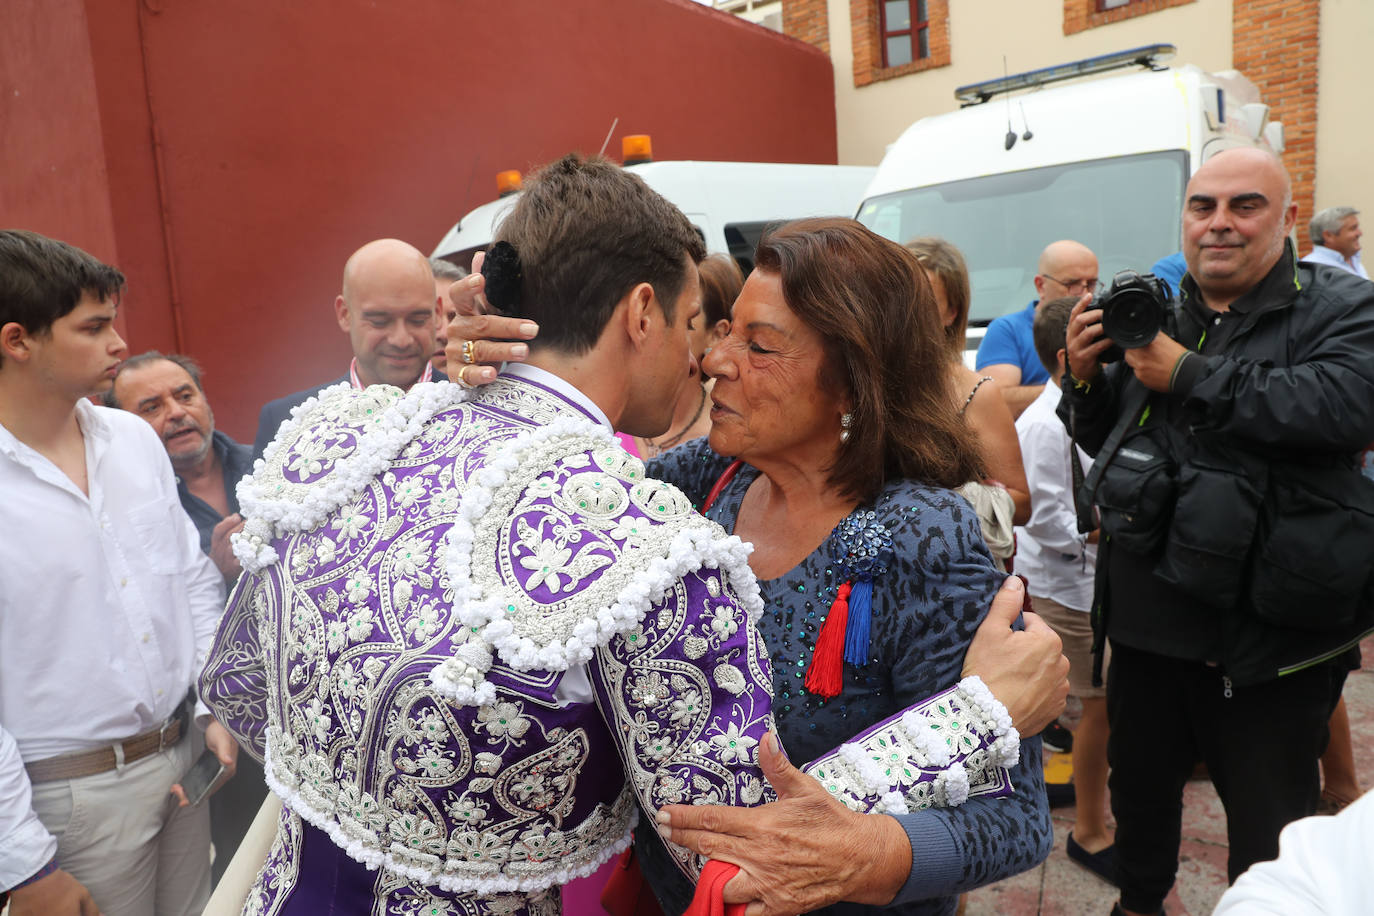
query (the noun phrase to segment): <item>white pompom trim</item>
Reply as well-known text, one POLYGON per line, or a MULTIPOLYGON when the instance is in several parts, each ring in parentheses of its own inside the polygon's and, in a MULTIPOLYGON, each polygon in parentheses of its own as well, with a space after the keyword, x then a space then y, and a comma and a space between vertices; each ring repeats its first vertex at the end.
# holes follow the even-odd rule
POLYGON ((906 737, 911 741, 917 753, 921 754, 931 767, 944 767, 949 764, 951 752, 947 744, 935 735, 929 718, 917 712, 912 708, 902 714, 901 725, 906 737))
MULTIPOLYGON (((482 469, 470 481, 446 540, 445 561, 454 592, 453 612, 470 633, 468 646, 476 642, 487 645, 487 659, 448 658, 429 673, 432 687, 445 698, 464 705, 482 705, 494 698, 494 689, 483 677, 493 654, 515 670, 564 671, 588 661, 596 649, 639 626, 652 606, 684 576, 702 568, 718 568, 728 578, 750 622, 756 624, 764 608, 748 558, 752 548, 733 535, 725 536, 715 524, 697 517, 674 535, 666 556, 639 557, 645 568, 624 587, 610 605, 586 612, 570 638, 542 643, 515 632, 499 600, 485 596, 471 575, 476 525, 493 503, 495 490, 501 488, 529 453, 557 439, 590 439, 595 444, 616 444, 604 427, 579 418, 561 417, 546 425, 529 430, 491 453, 482 469)), ((584 443, 569 441, 569 455, 585 449, 584 443)))
POLYGON ((470 393, 450 382, 417 383, 406 392, 382 386, 359 390, 345 381, 325 389, 294 408, 255 466, 254 472, 239 482, 236 492, 242 513, 250 522, 230 539, 235 553, 246 571, 255 572, 277 561, 271 542, 285 533, 309 530, 324 521, 329 515, 362 493, 418 435, 437 413, 466 401, 470 393), (277 456, 285 442, 293 441, 330 411, 355 398, 376 397, 396 391, 397 399, 380 413, 371 427, 359 435, 353 453, 338 460, 328 476, 314 485, 292 488, 292 498, 280 498, 266 479, 266 468, 277 466, 277 456))
POLYGON ((883 813, 895 816, 907 814, 911 811, 902 793, 895 791, 889 791, 883 795, 872 811, 879 813, 883 813))
POLYGON ((933 790, 938 804, 948 807, 956 807, 964 803, 969 798, 969 782, 968 775, 962 763, 956 762, 937 775, 933 784, 933 790))
POLYGON ((1007 709, 993 694, 983 681, 977 675, 971 675, 960 681, 958 688, 971 707, 968 712, 979 716, 982 728, 997 739, 989 746, 990 759, 996 766, 1011 767, 1019 761, 1020 747, 1018 731, 1013 727, 1011 717, 1007 709))

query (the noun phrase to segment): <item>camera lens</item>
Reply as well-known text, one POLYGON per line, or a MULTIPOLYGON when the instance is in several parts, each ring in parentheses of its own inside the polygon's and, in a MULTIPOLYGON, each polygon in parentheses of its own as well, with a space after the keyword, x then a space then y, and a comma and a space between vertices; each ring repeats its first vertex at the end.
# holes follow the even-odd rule
MULTIPOLYGON (((1141 276, 1131 271, 1121 271, 1114 279, 1107 291, 1101 297, 1103 332, 1121 349, 1134 349, 1146 346, 1152 341, 1164 324, 1167 301, 1167 295, 1152 275, 1141 276)), ((1120 352, 1117 348, 1113 348, 1112 358, 1120 352)), ((1107 362, 1110 358, 1104 353, 1103 360, 1107 362)))
POLYGON ((1160 327, 1160 316, 1157 304, 1147 293, 1127 289, 1111 300, 1104 314, 1104 331, 1121 347, 1128 349, 1146 346, 1156 335, 1160 327))

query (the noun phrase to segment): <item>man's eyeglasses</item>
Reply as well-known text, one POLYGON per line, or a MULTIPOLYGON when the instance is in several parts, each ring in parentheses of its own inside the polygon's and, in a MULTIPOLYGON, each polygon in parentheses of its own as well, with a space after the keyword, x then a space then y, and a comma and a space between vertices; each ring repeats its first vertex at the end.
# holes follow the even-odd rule
POLYGON ((1065 288, 1070 294, 1090 292, 1096 295, 1102 291, 1103 287, 1096 277, 1067 281, 1059 279, 1047 274, 1040 274, 1046 279, 1051 280, 1065 288))

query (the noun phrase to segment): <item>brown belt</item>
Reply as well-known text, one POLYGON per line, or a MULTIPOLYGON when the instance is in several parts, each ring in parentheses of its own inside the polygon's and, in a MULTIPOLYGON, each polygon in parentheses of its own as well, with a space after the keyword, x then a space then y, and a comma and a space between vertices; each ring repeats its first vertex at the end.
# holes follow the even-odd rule
POLYGON ((131 763, 177 744, 185 732, 188 719, 188 705, 184 701, 175 713, 162 726, 109 746, 35 761, 25 764, 30 781, 36 783, 73 779, 107 772, 122 764, 131 763))

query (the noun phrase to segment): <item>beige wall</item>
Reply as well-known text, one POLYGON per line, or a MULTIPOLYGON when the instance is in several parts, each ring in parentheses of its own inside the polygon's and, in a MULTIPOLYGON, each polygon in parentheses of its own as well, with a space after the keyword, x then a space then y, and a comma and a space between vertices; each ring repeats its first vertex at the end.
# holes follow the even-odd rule
MULTIPOLYGON (((1369 0, 1322 0, 1320 27, 1318 118, 1317 122, 1315 208, 1343 205, 1355 206, 1365 212, 1366 235, 1374 224, 1374 161, 1369 154, 1374 132, 1371 126, 1369 53, 1374 34, 1374 3, 1369 0)), ((1307 238, 1306 224, 1313 214, 1299 213, 1299 234, 1305 249, 1307 238)), ((841 127, 840 162, 844 161, 844 141, 841 127)))
MULTIPOLYGON (((958 108, 952 92, 958 86, 1002 76, 1004 52, 1013 73, 1154 43, 1173 43, 1180 50, 1172 63, 1191 63, 1211 72, 1232 67, 1232 0, 1203 0, 1064 36, 1062 0, 950 0, 951 65, 855 89, 853 78, 849 0, 828 0, 830 40, 836 83, 836 103, 839 164, 877 165, 889 143, 918 118, 958 108)), ((1346 16, 1374 22, 1374 0, 1326 0, 1324 6, 1346 6, 1346 16)), ((1362 41, 1366 46, 1374 33, 1367 24, 1360 34, 1343 36, 1353 56, 1362 41)), ((1374 165, 1363 170, 1374 179, 1374 165)), ((1327 29, 1324 15, 1322 33, 1324 41, 1327 29)), ((1374 209, 1374 197, 1366 204, 1374 209)))

